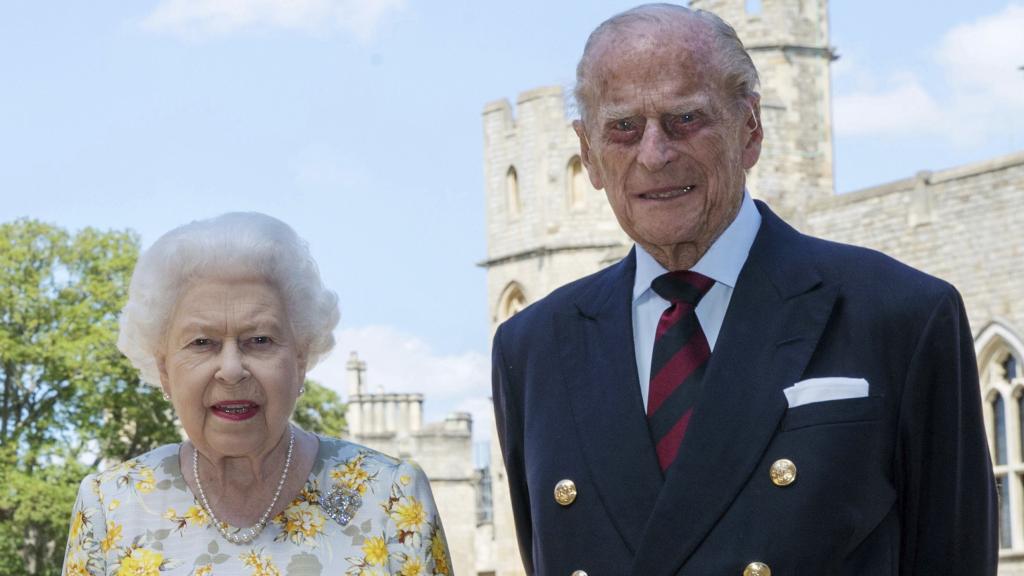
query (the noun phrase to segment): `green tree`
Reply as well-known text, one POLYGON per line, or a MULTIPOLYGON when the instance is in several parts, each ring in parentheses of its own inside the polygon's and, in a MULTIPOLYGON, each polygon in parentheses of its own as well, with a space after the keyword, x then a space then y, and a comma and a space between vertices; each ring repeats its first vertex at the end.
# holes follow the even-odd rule
POLYGON ((119 461, 180 438, 172 412, 156 388, 142 384, 137 373, 116 348, 117 317, 126 297, 130 275, 138 254, 138 240, 134 233, 86 229, 74 234, 31 219, 0 225, 0 447, 0 574, 59 574, 70 511, 79 480, 104 459, 119 461))
POLYGON ((298 398, 292 420, 305 430, 326 436, 340 438, 346 433, 347 425, 345 418, 345 405, 336 392, 311 380, 306 380, 304 385, 306 390, 304 394, 298 398))

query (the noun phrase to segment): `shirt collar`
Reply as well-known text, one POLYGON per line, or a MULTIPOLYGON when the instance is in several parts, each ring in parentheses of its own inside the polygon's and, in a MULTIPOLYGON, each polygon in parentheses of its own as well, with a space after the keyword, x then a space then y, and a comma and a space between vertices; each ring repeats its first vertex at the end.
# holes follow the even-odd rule
MULTIPOLYGON (((729 287, 734 288, 740 271, 744 265, 761 223, 761 217, 749 194, 745 189, 740 208, 735 218, 708 250, 691 269, 729 287)), ((655 278, 667 272, 644 248, 636 245, 636 269, 633 292, 634 301, 644 295, 655 278)))

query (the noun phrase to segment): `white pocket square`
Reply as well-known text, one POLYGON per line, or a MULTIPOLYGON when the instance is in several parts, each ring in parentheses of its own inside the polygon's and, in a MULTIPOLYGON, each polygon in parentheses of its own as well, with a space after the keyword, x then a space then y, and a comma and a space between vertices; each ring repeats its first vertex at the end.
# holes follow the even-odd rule
POLYGON ((783 390, 787 400, 789 408, 793 408, 811 403, 854 398, 867 397, 869 392, 869 383, 864 378, 836 377, 822 377, 809 379, 798 382, 792 386, 783 390))

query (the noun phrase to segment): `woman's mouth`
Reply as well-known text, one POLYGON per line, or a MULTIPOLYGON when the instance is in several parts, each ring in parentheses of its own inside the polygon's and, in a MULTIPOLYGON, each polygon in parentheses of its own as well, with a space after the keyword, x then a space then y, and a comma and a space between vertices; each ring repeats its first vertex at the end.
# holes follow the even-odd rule
POLYGON ((237 421, 246 420, 256 415, 260 408, 260 405, 247 401, 229 401, 215 404, 210 408, 216 416, 229 420, 237 421))

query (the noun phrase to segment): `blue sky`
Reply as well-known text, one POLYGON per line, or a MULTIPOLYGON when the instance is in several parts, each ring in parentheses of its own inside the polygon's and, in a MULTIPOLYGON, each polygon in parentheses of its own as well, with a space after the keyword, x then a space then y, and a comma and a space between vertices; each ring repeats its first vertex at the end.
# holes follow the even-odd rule
MULTIPOLYGON (((313 376, 343 390, 343 361, 354 348, 368 361, 370 386, 428 394, 428 419, 457 408, 485 415, 489 373, 484 272, 474 265, 486 256, 481 113, 484 103, 543 85, 569 85, 586 35, 597 23, 633 3, 598 0, 577 3, 389 0, 148 0, 130 3, 105 1, 82 3, 6 2, 0 8, 0 222, 31 216, 75 230, 85 226, 137 230, 146 246, 174 225, 232 210, 259 210, 289 221, 310 243, 328 284, 340 294, 343 317, 337 352, 313 376)), ((831 10, 832 42, 841 56, 833 70, 837 188, 846 191, 1024 149, 1024 14, 1022 1, 930 2, 922 13, 920 2, 834 2, 831 10)))

